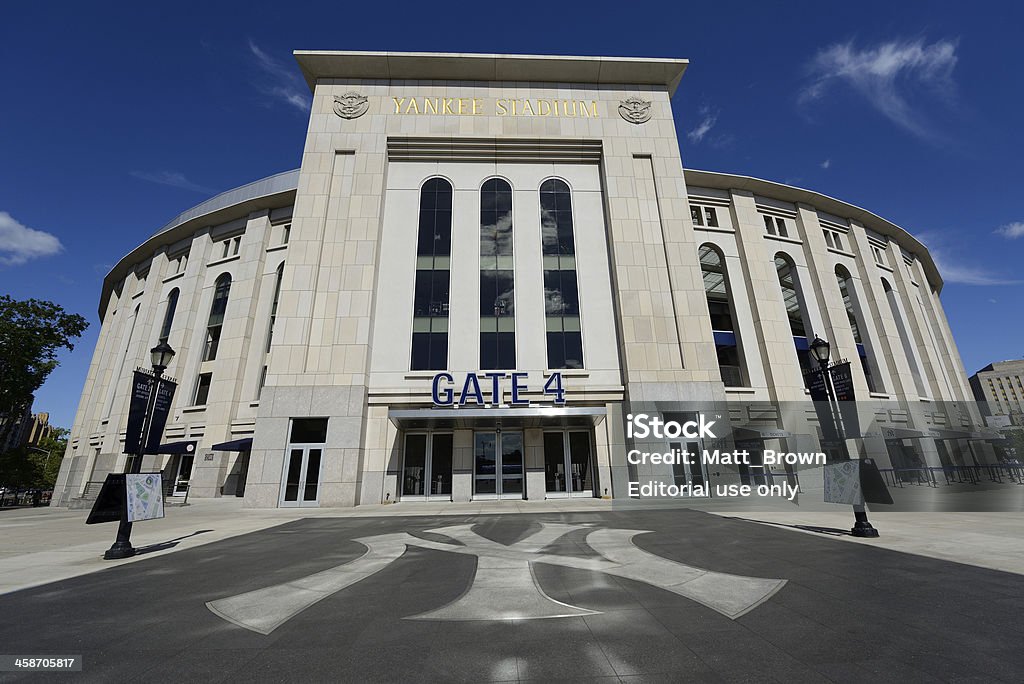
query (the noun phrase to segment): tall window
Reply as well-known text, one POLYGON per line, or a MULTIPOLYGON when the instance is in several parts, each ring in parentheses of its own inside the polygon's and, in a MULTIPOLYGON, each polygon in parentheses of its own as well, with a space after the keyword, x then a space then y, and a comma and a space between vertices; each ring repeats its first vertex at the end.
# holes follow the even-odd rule
POLYGON ((583 368, 583 357, 571 198, 570 190, 567 184, 559 179, 550 179, 543 182, 540 189, 542 247, 543 260, 548 368, 583 368))
POLYGON ((179 288, 173 288, 168 295, 165 314, 159 338, 159 342, 166 343, 169 338, 169 334, 172 326, 179 294, 179 288))
POLYGON ((438 370, 447 368, 452 214, 452 185, 444 178, 430 178, 421 187, 418 231, 411 364, 411 370, 438 370))
POLYGON ((709 244, 699 247, 699 255, 705 292, 707 299, 722 381, 727 386, 745 386, 741 355, 738 343, 731 306, 727 275, 724 260, 718 250, 709 244))
POLYGON ((856 345, 858 354, 869 390, 873 392, 878 391, 872 368, 873 362, 868 357, 867 351, 863 338, 863 320, 853 296, 853 283, 849 273, 843 266, 837 266, 835 271, 841 295, 856 345))
POLYGON ((514 369, 516 365, 515 340, 515 310, 513 254, 512 188, 504 179, 493 178, 485 181, 481 189, 480 248, 480 314, 481 318, 480 359, 482 369, 514 369))
POLYGON ((203 361, 212 361, 216 359, 227 304, 231 285, 231 275, 225 272, 216 280, 214 296, 209 317, 207 333, 203 356, 203 361))
POLYGON ((271 347, 273 334, 281 287, 283 275, 284 263, 280 263, 276 273, 275 285, 269 322, 265 353, 269 353, 271 347))
POLYGON ((912 375, 919 396, 927 396, 922 374, 914 344, 911 337, 898 300, 898 294, 883 277, 882 284, 888 300, 892 316, 896 324, 902 344, 912 375))
POLYGON ((782 253, 778 253, 775 257, 775 264, 789 323, 801 370, 805 373, 814 369, 814 365, 811 360, 807 335, 808 326, 804 315, 799 288, 799 282, 795 266, 789 258, 782 253))

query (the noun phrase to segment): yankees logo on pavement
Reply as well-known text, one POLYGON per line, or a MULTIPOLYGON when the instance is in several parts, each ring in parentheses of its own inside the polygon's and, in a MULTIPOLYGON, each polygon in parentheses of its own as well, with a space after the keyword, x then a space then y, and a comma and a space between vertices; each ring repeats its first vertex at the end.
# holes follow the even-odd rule
POLYGON ((542 529, 511 545, 500 544, 474 533, 471 525, 458 525, 433 529, 428 532, 445 536, 458 543, 445 543, 419 538, 404 532, 355 539, 367 547, 367 552, 356 560, 300 579, 206 603, 210 610, 227 621, 265 635, 312 605, 381 571, 403 555, 409 546, 477 556, 477 567, 471 586, 459 599, 433 611, 405 618, 415 620, 515 620, 580 616, 600 613, 557 601, 546 594, 534 576, 533 564, 539 563, 591 571, 642 582, 700 603, 734 620, 760 605, 783 587, 787 580, 749 577, 715 572, 666 559, 643 550, 632 543, 635 536, 649 531, 593 528, 586 525, 540 523, 542 529), (544 548, 565 535, 578 530, 588 530, 585 541, 600 557, 565 556, 542 552, 544 548))

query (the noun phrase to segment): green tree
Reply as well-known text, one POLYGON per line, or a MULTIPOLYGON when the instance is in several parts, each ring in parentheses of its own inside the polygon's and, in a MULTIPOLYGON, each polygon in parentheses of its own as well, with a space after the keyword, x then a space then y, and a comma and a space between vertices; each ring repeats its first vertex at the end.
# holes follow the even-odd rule
MULTIPOLYGON (((81 336, 89 324, 81 315, 68 313, 60 306, 52 302, 33 299, 20 301, 3 294, 0 298, 0 416, 16 416, 31 404, 33 395, 58 365, 57 352, 61 349, 74 350, 73 340, 81 336)), ((16 421, 6 420, 0 431, 0 443, 5 442, 16 421)))
POLYGON ((16 488, 29 488, 52 489, 56 481, 67 444, 69 430, 62 428, 53 428, 50 434, 39 441, 37 446, 22 446, 0 455, 0 486, 16 488))

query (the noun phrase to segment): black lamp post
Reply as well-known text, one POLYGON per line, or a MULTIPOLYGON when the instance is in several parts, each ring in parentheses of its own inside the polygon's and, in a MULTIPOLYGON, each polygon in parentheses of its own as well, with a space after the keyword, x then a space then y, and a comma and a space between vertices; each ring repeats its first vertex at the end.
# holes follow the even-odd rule
MULTIPOLYGON (((812 354, 818 362, 820 371, 823 377, 830 408, 843 456, 846 460, 850 460, 846 437, 838 402, 834 389, 831 374, 831 370, 828 365, 830 356, 830 344, 816 335, 809 347, 812 354)), ((878 537, 879 533, 868 521, 866 509, 863 503, 853 505, 855 517, 855 524, 851 531, 851 535, 859 537, 878 537)))
MULTIPOLYGON (((159 382, 164 372, 176 352, 165 341, 161 341, 157 346, 151 349, 151 362, 153 374, 150 384, 150 392, 143 421, 137 453, 132 456, 127 473, 134 474, 140 473, 156 402, 159 382)), ((130 541, 132 523, 127 520, 127 501, 125 501, 120 520, 116 539, 114 543, 104 554, 104 559, 121 559, 133 556, 136 552, 130 541)))

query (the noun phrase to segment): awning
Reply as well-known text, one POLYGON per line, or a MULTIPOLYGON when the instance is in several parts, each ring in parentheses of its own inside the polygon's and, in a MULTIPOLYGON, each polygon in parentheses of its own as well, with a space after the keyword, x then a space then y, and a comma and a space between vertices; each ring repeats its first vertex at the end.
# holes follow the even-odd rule
POLYGON ((465 408, 389 409, 388 415, 391 422, 400 429, 483 429, 555 427, 590 427, 599 423, 607 416, 606 407, 562 407, 487 408, 483 407, 465 408))
POLYGON ((940 428, 931 428, 930 431, 936 439, 969 439, 971 434, 969 431, 940 428))
POLYGON ((196 446, 196 441, 182 441, 162 444, 157 447, 153 453, 166 455, 191 454, 195 452, 196 446))
POLYGON ((253 439, 249 437, 247 438, 243 438, 213 445, 211 449, 215 451, 251 451, 253 439))
POLYGON ((988 429, 984 429, 969 433, 971 434, 967 439, 976 440, 1001 440, 1006 439, 1005 435, 996 430, 988 429))
POLYGON ((794 437, 792 433, 777 428, 752 426, 734 427, 733 432, 734 439, 745 440, 763 440, 781 438, 794 437))
POLYGON ((882 436, 887 440, 906 439, 913 439, 932 436, 921 430, 905 428, 881 427, 882 436))

